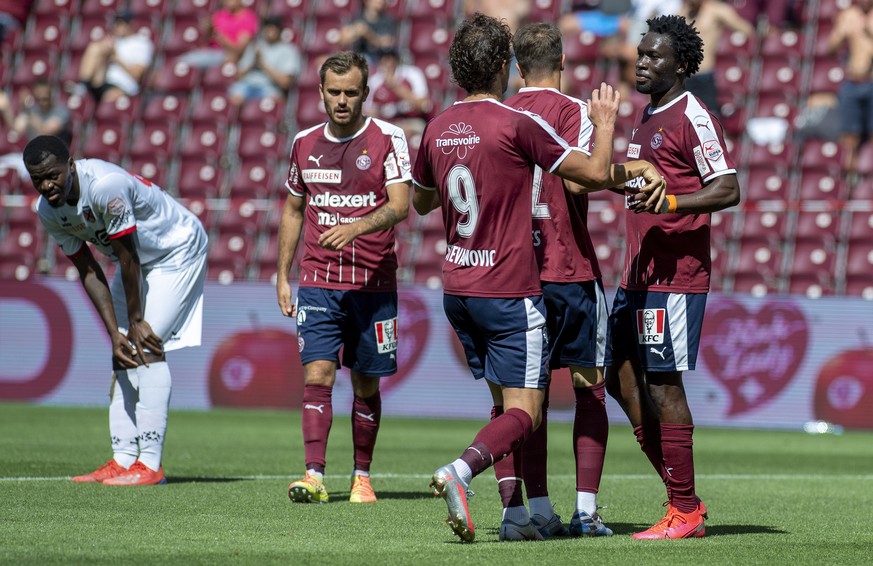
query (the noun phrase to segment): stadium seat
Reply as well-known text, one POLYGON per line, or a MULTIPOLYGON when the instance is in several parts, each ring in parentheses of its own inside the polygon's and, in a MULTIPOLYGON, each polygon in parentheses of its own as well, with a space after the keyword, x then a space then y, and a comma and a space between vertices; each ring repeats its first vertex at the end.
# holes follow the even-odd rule
POLYGON ((92 96, 86 93, 81 95, 77 94, 68 95, 64 92, 60 92, 58 96, 59 101, 65 104, 70 112, 74 123, 88 123, 93 116, 96 104, 92 96))
POLYGON ((26 50, 45 51, 58 53, 64 49, 67 37, 67 31, 69 28, 69 22, 65 16, 55 15, 41 15, 37 14, 35 17, 31 17, 32 26, 28 28, 24 38, 23 47, 26 50))
POLYGON ((600 39, 594 34, 588 31, 584 31, 578 34, 572 34, 564 38, 563 44, 567 64, 585 62, 593 63, 597 61, 600 55, 600 39))
POLYGON ((230 186, 230 196, 234 198, 257 199, 272 199, 284 197, 288 192, 283 186, 284 180, 276 176, 276 168, 266 163, 262 162, 244 160, 233 176, 230 186))
POLYGON ((177 94, 172 94, 158 95, 149 97, 147 102, 143 111, 142 120, 147 123, 154 124, 169 124, 178 127, 184 121, 188 111, 188 97, 182 93, 177 94))
POLYGON ((165 157, 157 158, 147 155, 141 157, 133 156, 127 161, 126 168, 130 173, 140 176, 151 181, 172 194, 176 193, 175 186, 171 186, 170 175, 170 167, 168 162, 165 157))
POLYGON ((317 89, 320 84, 320 78, 319 71, 327 56, 323 55, 307 55, 305 63, 302 68, 300 75, 297 78, 295 91, 303 91, 317 89))
POLYGON ((224 154, 226 142, 226 130, 213 124, 197 124, 192 126, 181 136, 180 153, 183 157, 194 157, 212 159, 218 160, 224 154))
POLYGON ((306 51, 309 56, 327 54, 340 50, 340 42, 342 22, 334 18, 313 19, 306 36, 305 44, 306 46, 306 51))
POLYGON ((589 210, 586 222, 589 234, 593 237, 596 235, 611 238, 623 233, 624 223, 624 212, 622 207, 621 197, 617 195, 613 195, 616 204, 603 206, 598 210, 589 210))
POLYGON ((533 0, 530 4, 530 11, 527 20, 533 22, 557 22, 561 14, 562 4, 561 0, 533 0))
POLYGON ((562 75, 562 83, 569 95, 581 98, 587 93, 590 93, 604 79, 602 71, 596 62, 579 62, 575 63, 567 63, 565 67, 565 71, 562 75))
POLYGON ((799 164, 803 171, 818 171, 825 172, 833 176, 840 176, 842 164, 844 160, 844 156, 842 147, 838 142, 816 139, 807 139, 804 143, 800 151, 799 164))
POLYGON ((43 52, 29 51, 22 54, 20 59, 15 66, 11 79, 11 85, 14 91, 18 91, 23 88, 29 88, 38 79, 54 80, 57 75, 57 62, 55 54, 50 52, 43 52))
POLYGON ((125 147, 128 140, 127 130, 125 126, 117 123, 105 122, 107 123, 96 123, 90 128, 89 132, 85 137, 84 144, 82 150, 84 156, 88 158, 97 158, 112 162, 118 162, 124 154, 125 147))
POLYGON ((205 70, 201 83, 204 88, 215 89, 226 89, 236 80, 237 66, 232 63, 228 62, 221 65, 211 67, 205 70))
POLYGON ((735 57, 741 57, 748 61, 755 55, 757 48, 757 36, 748 37, 739 32, 733 32, 722 34, 717 47, 717 53, 719 58, 724 54, 735 57))
POLYGON ((788 224, 787 213, 784 211, 759 211, 753 210, 744 212, 744 220, 740 234, 743 239, 765 242, 775 246, 786 240, 788 224))
POLYGON ((270 6, 270 12, 285 20, 292 19, 300 21, 304 21, 310 12, 309 8, 313 0, 273 0, 270 6))
POLYGON ((788 133, 793 130, 796 116, 798 112, 797 99, 793 97, 790 91, 786 90, 781 92, 777 91, 773 92, 762 92, 759 97, 757 106, 754 113, 754 117, 774 117, 786 120, 788 127, 788 133))
POLYGON ((80 13, 84 16, 97 16, 104 17, 117 11, 123 6, 124 0, 71 0, 76 4, 81 4, 80 13))
POLYGON ((862 275, 867 277, 872 283, 871 273, 873 273, 873 242, 868 241, 854 241, 849 243, 848 248, 846 266, 846 275, 862 275))
POLYGON ((230 256, 226 256, 214 257, 210 256, 207 261, 207 279, 216 281, 220 284, 225 285, 231 284, 235 281, 245 280, 247 268, 245 262, 238 257, 230 256))
POLYGON ((863 144, 862 144, 857 153, 855 167, 858 174, 866 176, 873 175, 873 141, 869 141, 863 144))
POLYGON ((873 231, 873 212, 869 211, 855 211, 850 213, 850 217, 848 221, 848 230, 847 237, 850 242, 870 242, 873 231))
POLYGON ((720 291, 726 289, 726 279, 729 274, 731 251, 731 247, 728 241, 713 239, 711 247, 711 261, 710 286, 713 291, 720 291))
POLYGON ((181 61, 177 61, 173 63, 166 62, 164 66, 160 66, 155 70, 152 81, 152 87, 156 92, 163 93, 178 93, 180 96, 189 94, 195 87, 199 85, 199 78, 200 74, 198 70, 181 61))
POLYGON ((840 202, 848 197, 848 187, 844 178, 839 175, 835 176, 826 171, 816 170, 810 170, 803 168, 799 178, 799 188, 798 199, 802 202, 821 200, 826 201, 840 202))
POLYGON ((127 128, 138 118, 141 104, 141 100, 138 96, 133 98, 123 95, 110 102, 104 102, 97 106, 93 116, 96 121, 121 125, 127 128))
POLYGON ((107 22, 104 13, 98 16, 86 15, 82 17, 80 25, 73 27, 73 31, 69 39, 69 51, 76 54, 81 55, 92 41, 98 41, 106 36, 107 29, 107 22))
POLYGON ((179 166, 178 195, 182 198, 196 198, 205 199, 218 197, 223 187, 223 170, 213 161, 197 158, 183 159, 179 166))
POLYGON ((761 93, 780 94, 784 96, 788 95, 796 98, 800 92, 801 86, 801 70, 797 62, 788 59, 776 58, 762 61, 761 72, 758 85, 761 93))
POLYGON ((850 195, 850 199, 854 201, 873 202, 873 175, 868 175, 859 178, 856 184, 851 188, 850 195))
POLYGON ((192 19, 187 19, 177 15, 171 30, 165 40, 160 44, 155 46, 168 58, 164 66, 171 66, 171 60, 187 52, 204 47, 205 43, 196 18, 192 19))
POLYGON ((450 71, 443 55, 436 53, 431 54, 423 54, 416 57, 415 66, 422 70, 427 80, 427 84, 431 94, 443 95, 449 86, 450 78, 450 71))
MULTIPOLYGON (((206 13, 211 13, 218 9, 219 5, 219 0, 176 0, 173 10, 176 17, 183 17, 196 20, 206 13)), ((286 0, 290 2, 295 0, 286 0)))
MULTIPOLYGON (((819 3, 817 17, 818 21, 833 22, 841 10, 845 8, 848 4, 848 0, 820 0, 819 3)), ((817 16, 810 9, 803 14, 810 18, 817 16)))
POLYGON ((32 13, 39 17, 61 15, 66 18, 70 18, 79 12, 79 7, 82 2, 81 0, 42 0, 36 2, 32 9, 32 13))
POLYGON ((750 166, 743 186, 744 198, 749 201, 774 200, 788 200, 790 196, 790 184, 787 166, 770 166, 763 164, 750 166))
POLYGON ((807 298, 814 299, 824 296, 831 296, 835 294, 835 283, 832 274, 826 274, 822 276, 815 274, 802 272, 800 273, 793 273, 789 276, 788 283, 788 293, 794 295, 806 296, 807 298))
POLYGON ((24 231, 35 232, 42 232, 41 224, 34 210, 36 202, 38 198, 31 185, 27 188, 31 191, 28 195, 31 199, 29 204, 21 206, 6 206, 0 210, 0 226, 4 226, 11 231, 24 232, 24 231))
POLYGON ((845 278, 845 295, 861 297, 869 301, 873 299, 873 281, 868 274, 857 275, 855 274, 849 275, 847 274, 845 278))
POLYGON ((816 60, 812 63, 812 67, 809 92, 816 93, 829 92, 835 94, 838 92, 844 78, 844 69, 842 64, 837 58, 821 58, 816 60))
POLYGON ((237 149, 239 155, 244 162, 250 160, 263 163, 268 161, 272 163, 276 159, 287 161, 289 155, 285 150, 286 138, 270 126, 262 126, 245 124, 240 127, 239 143, 237 149))
POLYGON ((792 60, 800 60, 803 56, 806 43, 806 37, 803 32, 793 29, 784 29, 766 35, 762 42, 760 50, 760 56, 766 59, 774 57, 781 58, 788 58, 792 60))
POLYGON ((312 16, 318 18, 325 17, 329 17, 337 18, 343 21, 347 21, 359 14, 361 10, 361 5, 360 0, 322 0, 312 3, 312 16))
POLYGON ((721 111, 722 115, 720 120, 725 132, 729 136, 738 137, 744 133, 746 128, 748 116, 748 108, 743 100, 722 103, 721 111))
POLYGON ((166 122, 147 122, 135 130, 129 153, 130 157, 136 159, 150 159, 165 163, 176 151, 176 133, 177 129, 174 124, 166 122))
POLYGON ((190 117, 190 121, 195 124, 202 124, 227 125, 235 121, 237 113, 237 107, 230 102, 226 89, 210 90, 204 89, 201 94, 200 99, 197 103, 193 104, 190 117))
POLYGON ((128 7, 138 18, 148 18, 161 19, 166 15, 171 13, 173 0, 130 0, 128 7))
POLYGON ((601 236, 592 238, 596 255, 601 272, 604 285, 614 288, 620 282, 623 272, 624 252, 622 247, 615 245, 615 243, 603 240, 601 236))
POLYGON ((223 212, 215 224, 222 235, 240 235, 252 242, 256 241, 259 230, 265 215, 263 211, 258 209, 255 203, 249 199, 231 198, 228 202, 228 209, 223 212))
POLYGON ((297 125, 299 130, 304 130, 323 122, 327 121, 327 115, 318 91, 300 89, 298 92, 296 118, 297 125))
POLYGON ((452 29, 448 20, 425 20, 413 19, 410 25, 408 50, 416 57, 436 53, 448 53, 448 48, 452 38, 452 29))
POLYGON ((15 169, 0 168, 0 195, 7 195, 24 194, 29 190, 33 190, 32 186, 27 182, 22 180, 15 169))
POLYGON ((204 198, 189 197, 191 198, 180 199, 180 202, 189 210, 196 215, 204 227, 208 232, 213 230, 214 219, 217 215, 209 206, 207 200, 204 198))
POLYGON ((785 142, 775 143, 761 145, 755 144, 750 144, 750 151, 744 163, 749 166, 774 166, 787 169, 791 166, 794 158, 795 146, 789 141, 785 142))
POLYGON ((409 7, 409 18, 412 20, 449 20, 454 18, 454 14, 455 2, 451 0, 414 0, 409 7))
POLYGON ((749 94, 751 87, 751 69, 746 61, 741 61, 734 58, 722 63, 720 59, 714 70, 716 83, 718 88, 719 99, 736 100, 745 98, 749 94))
POLYGON ((739 223, 741 219, 737 218, 742 214, 735 209, 729 209, 727 210, 712 212, 710 221, 711 231, 711 241, 726 242, 734 237, 735 228, 739 223))
POLYGON ((245 265, 253 258, 255 246, 253 239, 248 237, 244 234, 233 232, 229 233, 219 233, 218 237, 212 239, 209 251, 208 262, 230 259, 239 259, 245 265))
POLYGON ((250 100, 245 102, 240 109, 239 116, 239 121, 245 125, 256 125, 278 127, 284 124, 286 113, 286 99, 277 99, 268 97, 256 100, 250 100))

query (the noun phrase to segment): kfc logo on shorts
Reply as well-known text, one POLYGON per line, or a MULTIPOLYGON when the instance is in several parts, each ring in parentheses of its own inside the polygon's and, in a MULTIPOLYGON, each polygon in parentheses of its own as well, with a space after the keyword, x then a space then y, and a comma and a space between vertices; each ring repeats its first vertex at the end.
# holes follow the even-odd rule
POLYGON ((375 333, 377 344, 377 351, 380 353, 387 353, 396 351, 398 343, 397 330, 397 317, 391 319, 380 321, 375 323, 375 333))
POLYGON ((637 315, 637 325, 638 340, 640 344, 660 344, 664 343, 664 332, 666 312, 665 309, 640 309, 636 311, 637 315))

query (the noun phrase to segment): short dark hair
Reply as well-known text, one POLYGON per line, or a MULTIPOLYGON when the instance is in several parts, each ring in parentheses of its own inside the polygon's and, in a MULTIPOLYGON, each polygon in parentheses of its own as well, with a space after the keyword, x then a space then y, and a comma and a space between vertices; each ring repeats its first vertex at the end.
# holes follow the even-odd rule
POLYGON ((684 16, 670 15, 663 15, 647 20, 649 32, 669 36, 675 57, 679 61, 685 63, 686 67, 685 78, 689 77, 697 73, 703 60, 703 42, 697 29, 687 22, 684 16))
POLYGON ((343 51, 335 54, 326 59, 320 68, 319 74, 322 86, 325 81, 327 71, 331 71, 339 75, 343 75, 349 72, 352 68, 356 67, 360 69, 363 80, 363 87, 367 88, 369 70, 367 61, 361 54, 351 51, 343 51))
POLYGON ((28 168, 37 166, 51 156, 54 156, 59 163, 63 163, 69 160, 70 156, 69 148, 63 140, 56 136, 44 135, 40 135, 30 140, 25 147, 23 153, 23 160, 28 168))
POLYGON ((276 27, 280 29, 283 27, 283 19, 279 16, 274 15, 270 15, 263 18, 261 22, 261 26, 264 27, 271 26, 276 27))
POLYGON ((524 75, 534 75, 549 74, 560 70, 563 52, 561 32, 556 26, 546 23, 532 23, 523 26, 517 30, 512 41, 513 50, 519 67, 524 75))
POLYGON ((477 12, 464 20, 458 29, 449 49, 449 61, 454 82, 468 93, 483 92, 491 88, 497 75, 504 63, 510 60, 512 56, 511 42, 512 36, 510 29, 505 22, 477 12))

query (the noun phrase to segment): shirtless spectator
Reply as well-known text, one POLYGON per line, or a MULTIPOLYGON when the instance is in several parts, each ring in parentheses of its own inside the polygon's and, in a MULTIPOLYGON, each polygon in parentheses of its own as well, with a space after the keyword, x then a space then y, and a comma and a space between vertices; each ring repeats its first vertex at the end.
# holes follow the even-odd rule
POLYGON ((111 32, 104 37, 89 44, 84 53, 79 69, 79 81, 92 95, 97 103, 114 101, 122 96, 136 96, 140 91, 140 83, 153 58, 154 46, 150 38, 135 31, 132 24, 133 13, 129 11, 120 11, 115 15, 111 32))
POLYGON ((207 47, 198 49, 184 54, 178 59, 194 67, 203 68, 213 67, 226 63, 237 63, 249 44, 257 34, 258 28, 258 17, 254 11, 243 6, 242 0, 222 0, 223 8, 216 12, 210 17, 202 21, 200 26, 203 37, 209 42, 207 47))
POLYGON ((852 4, 839 13, 827 47, 833 52, 837 52, 845 45, 847 49, 844 80, 839 92, 839 108, 841 116, 841 139, 845 156, 844 167, 847 172, 851 173, 855 171, 855 163, 861 140, 873 134, 873 0, 855 0, 852 4))
POLYGON ((714 70, 717 56, 717 49, 724 31, 737 31, 748 37, 754 35, 755 29, 749 22, 742 18, 732 6, 717 0, 684 0, 677 14, 682 16, 697 29, 703 42, 704 58, 697 73, 685 80, 685 88, 702 100, 710 111, 720 118, 720 107, 714 70))

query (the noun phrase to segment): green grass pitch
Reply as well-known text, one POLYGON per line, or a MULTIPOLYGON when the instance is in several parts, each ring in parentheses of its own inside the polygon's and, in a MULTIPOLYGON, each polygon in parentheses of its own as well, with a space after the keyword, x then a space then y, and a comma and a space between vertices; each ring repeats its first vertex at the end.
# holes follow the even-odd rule
MULTIPOLYGON (((172 411, 164 464, 170 485, 132 488, 72 484, 67 477, 90 471, 109 457, 106 409, 49 407, 0 403, 0 564, 192 564, 376 565, 389 564, 507 565, 778 564, 873 564, 873 432, 849 432, 840 436, 813 436, 798 432, 697 429, 695 438, 698 491, 710 510, 706 539, 674 541, 633 541, 629 535, 652 524, 663 515, 664 490, 624 422, 612 427, 599 500, 605 522, 617 533, 609 539, 555 539, 539 543, 497 543, 501 508, 492 471, 474 480, 471 508, 478 535, 475 544, 461 544, 444 523, 445 504, 431 495, 427 486, 432 470, 458 456, 483 422, 384 418, 373 466, 373 484, 381 501, 374 505, 352 505, 347 502, 352 461, 349 417, 335 416, 329 447, 326 484, 332 499, 328 505, 293 505, 286 496, 287 483, 303 473, 303 452, 298 412, 214 410, 207 412, 172 411)), ((559 514, 568 522, 574 505, 574 474, 569 423, 550 425, 550 493, 559 514)))

